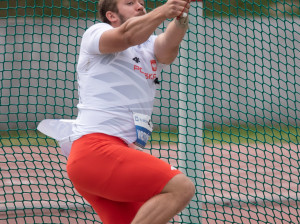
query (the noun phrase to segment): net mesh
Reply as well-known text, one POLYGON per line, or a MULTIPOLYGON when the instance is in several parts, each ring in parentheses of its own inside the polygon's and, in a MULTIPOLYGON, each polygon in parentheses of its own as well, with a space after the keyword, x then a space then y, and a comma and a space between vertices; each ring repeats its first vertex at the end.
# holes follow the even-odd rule
MULTIPOLYGON (((155 103, 153 118, 155 129, 146 151, 178 167, 195 182, 197 193, 187 208, 169 223, 299 223, 299 162, 300 70, 300 10, 299 1, 237 0, 208 0, 203 2, 191 2, 190 28, 182 43, 179 55, 172 65, 164 70, 155 103)), ((51 1, 13 0, 0 2, 0 147, 0 222, 15 223, 102 223, 91 207, 75 190, 66 175, 66 160, 56 142, 36 130, 37 124, 45 118, 75 119, 77 114, 76 105, 78 101, 76 78, 76 65, 82 34, 86 29, 97 21, 97 1, 57 0, 51 1)), ((145 5, 149 11, 164 2, 147 0, 145 5)), ((155 32, 160 34, 166 26, 166 21, 155 32)))

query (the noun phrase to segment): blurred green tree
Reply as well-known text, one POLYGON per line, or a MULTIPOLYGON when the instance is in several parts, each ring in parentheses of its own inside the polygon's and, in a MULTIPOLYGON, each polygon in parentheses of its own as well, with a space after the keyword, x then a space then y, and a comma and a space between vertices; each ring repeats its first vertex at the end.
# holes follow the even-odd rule
MULTIPOLYGON (((92 19, 97 18, 97 0, 21 0, 0 0, 0 18, 19 17, 62 17, 69 18, 88 17, 92 19)), ((225 17, 229 16, 240 17, 254 17, 258 16, 265 17, 283 17, 300 16, 300 0, 204 0, 204 16, 209 17, 225 17)), ((146 7, 148 11, 164 3, 166 1, 154 0, 146 0, 146 7)))

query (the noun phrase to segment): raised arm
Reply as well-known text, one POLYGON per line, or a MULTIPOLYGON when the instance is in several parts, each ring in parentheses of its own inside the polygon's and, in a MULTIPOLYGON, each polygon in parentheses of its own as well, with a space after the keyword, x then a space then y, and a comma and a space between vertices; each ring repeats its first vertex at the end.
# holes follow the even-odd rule
MULTIPOLYGON (((144 15, 140 16, 135 16, 129 19, 119 26, 116 23, 116 28, 104 32, 101 37, 99 41, 99 49, 101 53, 112 53, 122 51, 132 46, 140 44, 146 41, 159 25, 165 20, 174 18, 180 15, 182 11, 188 12, 185 0, 169 0, 165 4, 144 15)), ((162 43, 157 46, 164 46, 162 43)), ((181 37, 185 34, 180 34, 181 37)), ((171 34, 170 31, 167 32, 171 34)), ((170 28, 167 29, 172 29, 172 27, 170 28)))
POLYGON ((154 49, 155 55, 157 59, 160 63, 167 64, 171 64, 177 56, 178 54, 180 44, 188 28, 188 17, 181 17, 180 19, 174 18, 172 22, 168 25, 166 31, 158 36, 155 42, 154 49))

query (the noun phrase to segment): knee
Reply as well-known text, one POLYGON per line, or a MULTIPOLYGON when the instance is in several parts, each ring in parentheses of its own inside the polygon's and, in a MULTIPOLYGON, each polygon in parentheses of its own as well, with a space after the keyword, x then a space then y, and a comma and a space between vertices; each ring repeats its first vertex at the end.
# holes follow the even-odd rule
POLYGON ((195 186, 193 182, 187 177, 185 177, 185 180, 183 180, 180 187, 178 187, 179 193, 181 195, 182 195, 184 201, 188 202, 192 199, 195 194, 195 186))
POLYGON ((178 202, 181 201, 181 203, 186 204, 192 199, 195 194, 195 186, 194 184, 189 178, 182 174, 179 174, 172 178, 167 185, 164 190, 167 192, 172 193, 174 197, 174 199, 176 198, 178 202))

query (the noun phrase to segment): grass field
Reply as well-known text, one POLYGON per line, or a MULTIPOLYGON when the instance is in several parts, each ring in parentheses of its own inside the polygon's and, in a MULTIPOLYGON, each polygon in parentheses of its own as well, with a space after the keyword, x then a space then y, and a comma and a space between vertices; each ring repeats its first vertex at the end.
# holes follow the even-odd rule
MULTIPOLYGON (((256 143, 265 143, 269 144, 286 143, 300 144, 300 127, 288 125, 268 126, 255 125, 249 126, 244 126, 224 125, 222 126, 214 126, 203 129, 203 144, 206 145, 231 144, 241 144, 246 145, 256 143)), ((0 131, 0 146, 20 146, 18 145, 27 146, 31 145, 34 146, 57 146, 56 142, 52 139, 35 130, 21 130, 17 131, 0 131)), ((178 142, 178 131, 176 130, 166 132, 162 130, 154 130, 152 135, 150 141, 158 141, 162 143, 178 142)))

